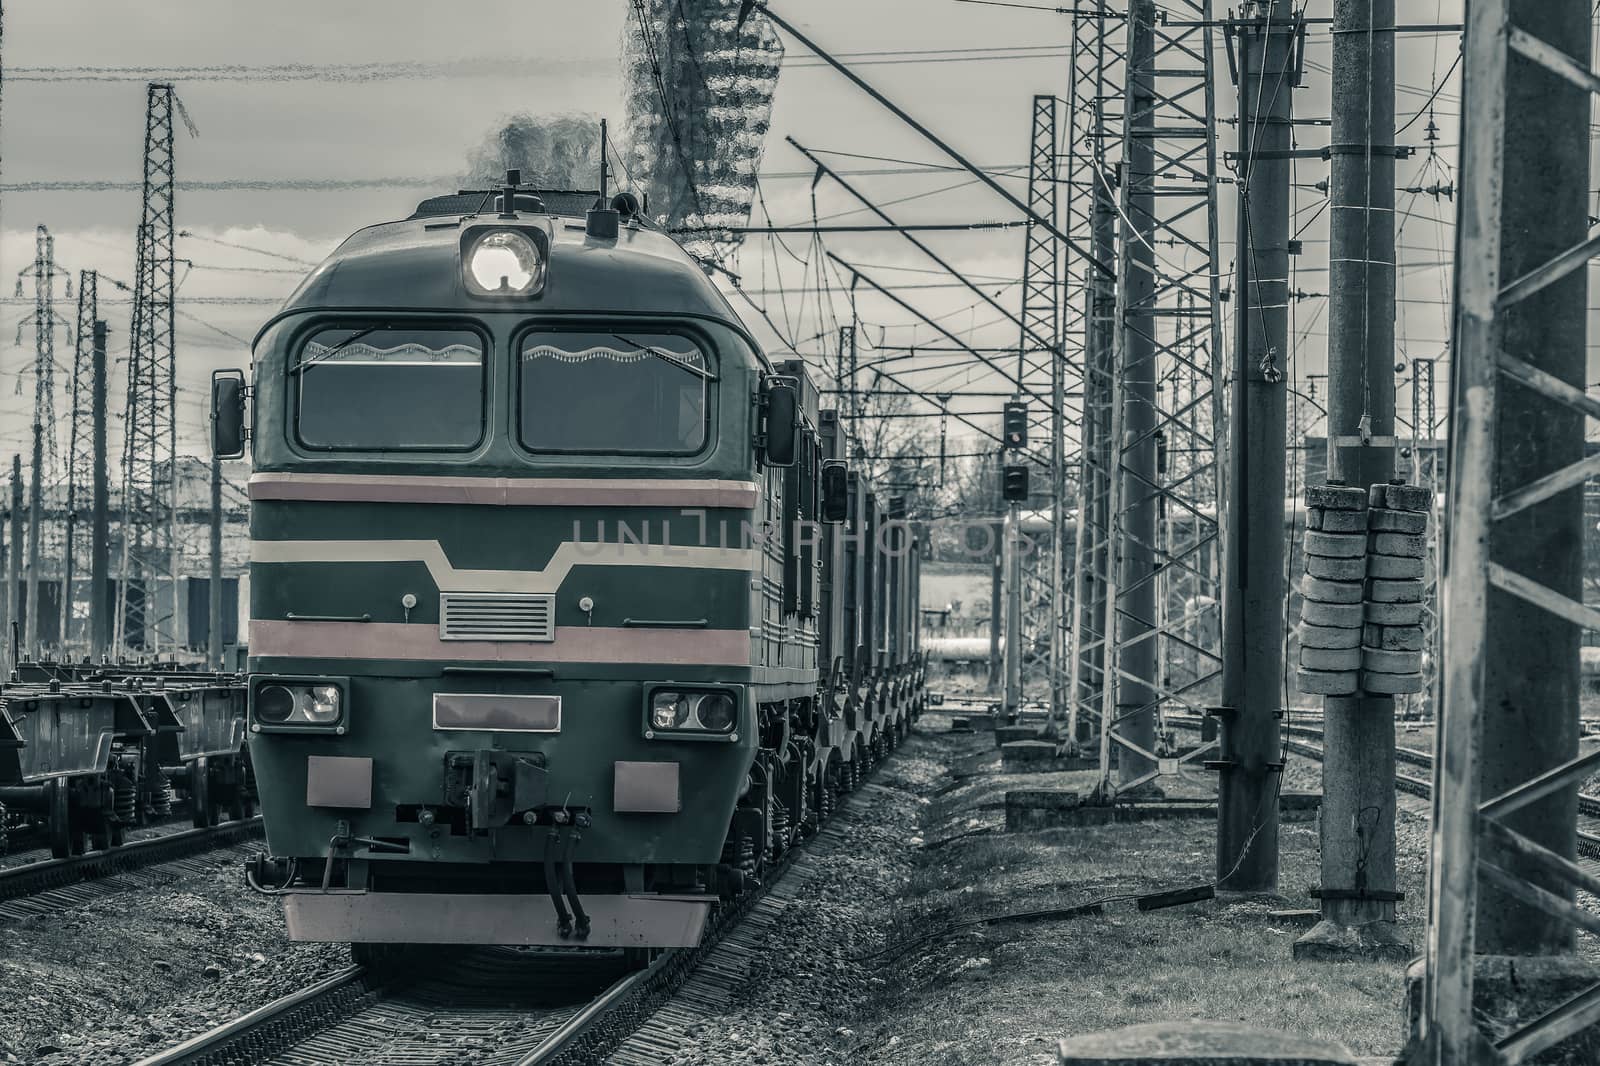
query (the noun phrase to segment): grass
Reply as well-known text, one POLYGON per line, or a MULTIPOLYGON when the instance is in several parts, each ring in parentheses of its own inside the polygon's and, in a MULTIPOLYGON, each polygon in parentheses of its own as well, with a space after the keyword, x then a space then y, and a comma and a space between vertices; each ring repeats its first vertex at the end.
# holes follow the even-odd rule
MULTIPOLYGON (((1079 904, 1102 896, 1209 882, 1214 874, 1215 826, 1210 820, 1182 820, 1016 833, 955 834, 1000 824, 1001 814, 992 808, 1008 788, 1088 787, 1092 774, 974 776, 936 797, 925 808, 923 836, 944 846, 923 851, 920 864, 894 908, 883 953, 872 961, 884 981, 869 1013, 901 1034, 878 1062, 1052 1064, 1055 1038, 1151 1021, 1199 1018, 1230 1021, 1337 1041, 1357 1055, 1392 1055, 1403 1044, 1403 965, 1392 963, 1296 963, 1290 949, 1303 928, 1272 918, 1274 908, 1314 908, 1308 889, 1318 881, 1316 828, 1313 824, 1285 824, 1280 835, 1282 902, 1206 903, 1144 913, 1113 904, 1103 916, 1029 923, 956 926, 979 916, 1079 904)), ((1422 835, 1402 816, 1400 877, 1408 899, 1401 929, 1416 945, 1422 943, 1423 859, 1411 845, 1422 835)), ((952 751, 976 752, 993 741, 986 737, 951 740, 952 751)))

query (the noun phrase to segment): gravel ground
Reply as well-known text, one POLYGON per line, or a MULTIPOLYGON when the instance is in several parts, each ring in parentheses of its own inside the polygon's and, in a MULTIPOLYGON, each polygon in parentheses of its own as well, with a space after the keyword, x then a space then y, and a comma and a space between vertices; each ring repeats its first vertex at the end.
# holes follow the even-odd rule
POLYGON ((767 949, 755 966, 744 990, 721 1015, 706 1020, 671 1064, 678 1066, 736 1063, 803 1063, 836 1066, 874 1061, 901 1041, 894 1019, 862 1018, 862 1007, 877 996, 888 981, 873 961, 860 958, 878 950, 894 898, 907 888, 923 841, 917 830, 927 798, 946 773, 952 747, 945 737, 915 734, 873 778, 871 814, 856 814, 844 829, 845 842, 803 893, 785 911, 767 949))
POLYGON ((288 943, 277 902, 246 891, 232 854, 225 859, 186 861, 206 872, 186 875, 177 885, 132 889, 38 918, 0 926, 0 989, 7 989, 5 1008, 0 1014, 0 1062, 63 1066, 106 1066, 129 1063, 305 985, 349 963, 343 946, 288 943))
MULTIPOLYGON (((1402 1041, 1401 965, 1376 963, 1294 964, 1289 948, 1303 929, 1272 918, 1273 908, 1314 908, 1308 889, 1318 880, 1315 824, 1286 824, 1281 834, 1283 901, 1226 906, 1208 903, 1143 914, 1115 904, 1100 918, 971 925, 972 917, 1073 904, 1106 895, 1208 881, 1214 864, 1214 826, 1206 820, 1005 834, 997 804, 1007 786, 1046 787, 1045 775, 1000 775, 991 735, 950 736, 947 716, 932 713, 875 780, 889 790, 847 830, 848 844, 786 915, 741 993, 722 1012, 705 1020, 672 1066, 724 1063, 1039 1064, 1052 1063, 1054 1041, 1061 1036, 1165 1018, 1227 1018, 1339 1040, 1359 1054, 1391 1054, 1402 1041)), ((1424 910, 1426 810, 1402 803, 1398 824, 1403 932, 1420 943, 1424 910)), ((1291 755, 1284 787, 1312 791, 1320 789, 1320 764, 1291 755)), ((1047 775, 1052 786, 1079 787, 1068 775, 1047 775)))

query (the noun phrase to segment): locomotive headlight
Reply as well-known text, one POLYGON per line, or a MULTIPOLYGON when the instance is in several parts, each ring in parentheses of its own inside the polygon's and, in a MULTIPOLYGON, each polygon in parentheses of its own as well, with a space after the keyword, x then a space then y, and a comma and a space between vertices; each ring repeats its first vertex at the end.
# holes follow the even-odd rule
POLYGON ((275 677, 259 679, 252 686, 250 697, 250 719, 252 732, 291 732, 300 731, 345 733, 348 680, 322 677, 306 678, 275 677))
POLYGON ((303 705, 305 719, 314 724, 328 724, 339 720, 341 709, 341 693, 335 685, 312 686, 307 693, 307 698, 303 705))
POLYGON ((734 742, 740 738, 737 729, 741 690, 735 686, 711 688, 664 687, 647 689, 648 694, 645 706, 645 738, 661 740, 689 740, 734 742))
POLYGON ((255 715, 260 722, 276 724, 287 721, 295 710, 296 700, 293 692, 284 685, 266 685, 257 691, 255 703, 255 715))
POLYGON ((512 229, 493 229, 481 236, 468 248, 465 259, 465 268, 468 284, 476 293, 488 295, 527 295, 538 291, 543 285, 546 266, 545 258, 534 240, 526 233, 512 229))
POLYGON ((650 717, 651 727, 656 730, 668 730, 680 728, 688 722, 690 706, 688 697, 682 693, 669 691, 658 691, 652 698, 650 717))
POLYGON ((700 728, 713 732, 722 733, 731 730, 735 722, 735 703, 730 695, 720 692, 700 696, 695 709, 700 728))

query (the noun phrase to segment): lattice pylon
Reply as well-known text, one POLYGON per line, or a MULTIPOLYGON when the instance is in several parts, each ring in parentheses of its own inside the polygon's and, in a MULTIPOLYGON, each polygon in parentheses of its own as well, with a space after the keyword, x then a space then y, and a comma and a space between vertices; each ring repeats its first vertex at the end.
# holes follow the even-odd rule
MULTIPOLYGON (((1014 653, 1008 646, 1006 655, 1020 654, 1020 697, 1055 697, 1063 688, 1063 613, 1069 608, 1064 586, 1063 552, 1067 485, 1064 457, 1065 400, 1063 354, 1060 339, 1060 241, 1042 226, 1027 226, 1017 376, 1020 395, 1043 398, 1029 405, 1029 440, 1047 440, 1049 466, 1036 470, 1033 485, 1043 485, 1049 513, 1047 521, 1022 519, 1023 528, 1013 529, 1007 549, 1022 552, 1013 569, 1021 583, 1020 639, 1014 653)), ((1030 209, 1040 217, 1057 224, 1058 154, 1057 98, 1052 95, 1037 95, 1032 100, 1028 200, 1030 209)))
POLYGON ((176 441, 174 189, 174 115, 176 100, 171 84, 153 82, 147 86, 142 219, 138 232, 137 271, 130 338, 129 375, 125 424, 122 558, 115 636, 117 647, 157 653, 174 644, 177 556, 175 538, 176 441), (169 582, 163 604, 162 580, 169 582))
MULTIPOLYGON (((1101 364, 1087 364, 1085 432, 1103 437, 1083 449, 1080 515, 1080 604, 1090 608, 1091 624, 1075 634, 1074 739, 1081 740, 1087 722, 1099 743, 1102 797, 1146 785, 1164 773, 1183 772, 1199 753, 1168 761, 1154 734, 1126 737, 1123 725, 1175 707, 1201 710, 1220 673, 1220 454, 1223 438, 1216 200, 1216 150, 1210 0, 1129 0, 1122 32, 1125 77, 1115 179, 1096 169, 1102 210, 1114 209, 1120 231, 1117 286, 1110 324, 1099 339, 1101 364), (1113 756, 1124 766, 1119 785, 1110 782, 1113 756), (1105 397, 1102 416, 1087 414, 1098 393, 1105 397)), ((1107 294, 1089 289, 1090 306, 1106 307, 1107 294)))
POLYGON ((1065 708, 1067 745, 1074 747, 1089 740, 1089 716, 1098 705, 1104 661, 1104 593, 1108 562, 1109 441, 1111 329, 1114 317, 1115 286, 1093 263, 1112 263, 1115 258, 1115 209, 1109 197, 1108 157, 1121 140, 1123 109, 1120 105, 1125 64, 1125 18, 1101 0, 1092 9, 1080 3, 1073 18, 1072 77, 1066 150, 1068 195, 1065 222, 1077 249, 1089 249, 1090 257, 1068 250, 1062 336, 1068 393, 1078 392, 1077 418, 1069 423, 1065 437, 1068 466, 1076 471, 1071 567, 1072 607, 1067 645, 1065 708))
POLYGON ((61 590, 62 644, 67 646, 86 638, 83 628, 87 620, 87 601, 80 605, 73 593, 80 569, 89 558, 90 525, 81 520, 80 512, 87 503, 94 462, 93 433, 93 341, 94 323, 98 316, 96 270, 81 270, 79 276, 74 341, 74 358, 71 391, 71 419, 67 462, 65 536, 61 590))
POLYGON ((22 621, 23 643, 29 654, 40 654, 44 646, 41 587, 62 551, 62 530, 49 519, 50 507, 57 495, 59 464, 55 408, 55 334, 64 321, 54 310, 54 284, 57 274, 64 274, 54 262, 54 238, 43 224, 36 226, 36 256, 34 262, 20 273, 17 294, 21 296, 22 278, 31 279, 35 300, 34 312, 18 324, 18 343, 26 326, 33 325, 35 355, 33 373, 35 390, 32 426, 33 438, 29 493, 29 535, 27 548, 25 617, 22 621))

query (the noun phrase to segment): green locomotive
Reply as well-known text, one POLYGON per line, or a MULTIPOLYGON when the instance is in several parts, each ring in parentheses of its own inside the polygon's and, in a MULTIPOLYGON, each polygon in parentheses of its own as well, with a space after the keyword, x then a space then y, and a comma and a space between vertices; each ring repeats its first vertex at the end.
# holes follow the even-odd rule
POLYGON ((915 533, 844 463, 848 441, 797 360, 773 365, 693 259, 641 217, 633 197, 521 191, 513 174, 503 190, 433 198, 406 219, 359 230, 317 267, 255 338, 252 387, 237 370, 213 378, 213 439, 219 456, 242 455, 250 409, 251 507, 249 743, 270 849, 246 871, 255 886, 281 894, 292 939, 387 943, 566 944, 640 948, 694 945, 716 900, 733 896, 829 812, 836 796, 902 737, 921 707, 915 533))

